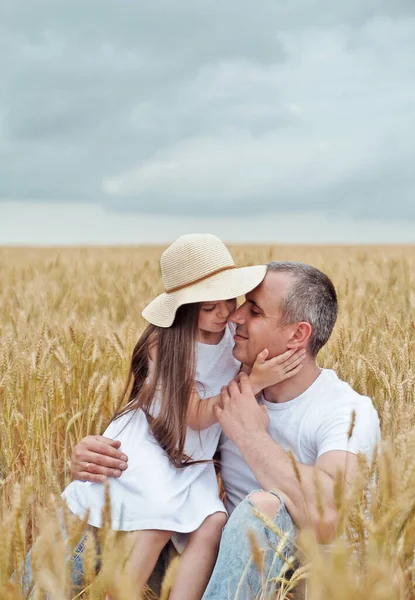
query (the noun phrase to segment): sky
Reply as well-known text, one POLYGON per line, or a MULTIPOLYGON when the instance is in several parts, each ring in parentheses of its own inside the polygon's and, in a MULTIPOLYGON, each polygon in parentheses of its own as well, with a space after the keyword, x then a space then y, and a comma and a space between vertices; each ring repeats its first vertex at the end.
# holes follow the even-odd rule
POLYGON ((0 4, 0 244, 130 244, 168 242, 183 233, 209 231, 229 241, 316 243, 415 243, 415 0, 265 0, 255 3, 250 0, 174 0, 15 0, 0 4))

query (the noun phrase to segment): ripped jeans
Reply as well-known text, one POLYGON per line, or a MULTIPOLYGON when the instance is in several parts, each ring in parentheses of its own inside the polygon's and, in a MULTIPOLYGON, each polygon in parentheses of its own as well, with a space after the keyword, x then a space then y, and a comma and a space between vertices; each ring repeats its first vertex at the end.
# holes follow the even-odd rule
MULTIPOLYGON (((283 556, 290 558, 295 555, 295 527, 281 497, 274 492, 269 492, 278 498, 280 502, 274 521, 275 526, 284 536, 285 543, 281 549, 281 536, 265 525, 253 512, 254 505, 249 496, 238 505, 230 517, 223 531, 217 562, 202 600, 251 600, 268 599, 276 588, 275 580, 281 572, 285 563, 283 556), (264 549, 260 570, 253 559, 253 550, 247 532, 253 531, 258 548, 264 549), (278 546, 279 554, 274 551, 278 546)), ((76 594, 82 590, 84 582, 83 553, 85 547, 86 535, 84 534, 79 541, 72 556, 68 556, 68 560, 71 564, 72 594, 76 594)), ((159 592, 161 579, 169 560, 167 549, 162 552, 148 585, 155 591, 159 592)), ((33 583, 31 559, 31 551, 26 558, 22 587, 26 596, 31 591, 29 598, 33 597, 33 583)), ((61 519, 61 527, 63 538, 67 537, 63 519, 61 519)))
POLYGON ((203 596, 203 600, 243 600, 266 599, 274 597, 278 584, 275 579, 282 573, 285 566, 285 561, 283 557, 295 559, 295 527, 281 497, 276 492, 271 493, 279 499, 280 505, 273 521, 281 536, 271 529, 259 518, 252 512, 255 506, 248 496, 237 506, 228 521, 223 531, 218 558, 207 588, 203 596), (253 532, 257 547, 263 551, 258 559, 254 560, 251 542, 248 534, 249 530, 253 532))

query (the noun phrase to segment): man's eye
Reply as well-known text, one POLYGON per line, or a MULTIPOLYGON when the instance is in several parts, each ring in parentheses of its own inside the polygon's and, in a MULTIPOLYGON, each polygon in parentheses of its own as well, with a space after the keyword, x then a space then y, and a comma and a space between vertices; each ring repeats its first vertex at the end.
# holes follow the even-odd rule
POLYGON ((252 315, 257 316, 261 313, 257 312, 251 308, 250 311, 252 315))

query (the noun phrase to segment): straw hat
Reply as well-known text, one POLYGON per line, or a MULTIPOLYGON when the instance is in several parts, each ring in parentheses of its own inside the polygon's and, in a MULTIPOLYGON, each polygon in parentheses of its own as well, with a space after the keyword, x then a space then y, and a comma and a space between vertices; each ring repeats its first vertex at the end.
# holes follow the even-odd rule
POLYGON ((182 305, 191 303, 224 300, 237 297, 248 292, 260 284, 266 273, 266 265, 237 268, 229 251, 220 239, 210 234, 192 234, 179 237, 175 242, 164 251, 161 257, 161 269, 165 292, 156 298, 143 310, 142 315, 149 322, 160 327, 168 327, 172 325, 177 309, 182 305))

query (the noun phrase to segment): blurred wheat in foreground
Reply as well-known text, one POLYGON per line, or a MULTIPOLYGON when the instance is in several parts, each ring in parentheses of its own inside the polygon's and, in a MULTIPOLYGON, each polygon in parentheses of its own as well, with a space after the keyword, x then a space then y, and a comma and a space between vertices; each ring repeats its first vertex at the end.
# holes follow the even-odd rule
MULTIPOLYGON (((110 419, 125 381, 131 351, 144 325, 140 312, 149 299, 162 291, 158 262, 161 248, 47 249, 5 249, 0 249, 0 541, 0 600, 16 600, 24 597, 18 583, 8 583, 11 572, 20 566, 28 548, 35 544, 35 569, 38 599, 44 591, 57 600, 69 598, 69 574, 65 566, 65 546, 60 537, 57 514, 60 504, 60 494, 70 477, 68 467, 72 446, 88 433, 101 433, 110 419)), ((273 260, 302 260, 323 269, 334 281, 340 297, 340 317, 331 341, 320 356, 320 365, 334 369, 359 392, 372 397, 381 418, 384 446, 369 473, 362 462, 361 473, 349 498, 343 494, 341 481, 335 488, 339 511, 338 540, 323 551, 308 534, 299 539, 304 566, 289 580, 289 564, 281 571, 279 599, 292 598, 298 591, 297 583, 306 577, 308 600, 401 600, 415 598, 415 264, 415 247, 256 247, 232 248, 237 264, 258 264, 273 260)), ((95 542, 89 535, 85 552, 85 599, 101 599, 110 585, 120 600, 132 598, 127 582, 113 579, 113 565, 121 563, 128 549, 117 543, 113 533, 105 529, 102 534, 102 570, 95 575, 95 542)), ((161 598, 168 598, 169 583, 174 577, 174 563, 164 582, 161 598)), ((75 544, 82 524, 70 528, 68 545, 75 544)), ((260 552, 252 537, 253 559, 260 561, 260 552)))

